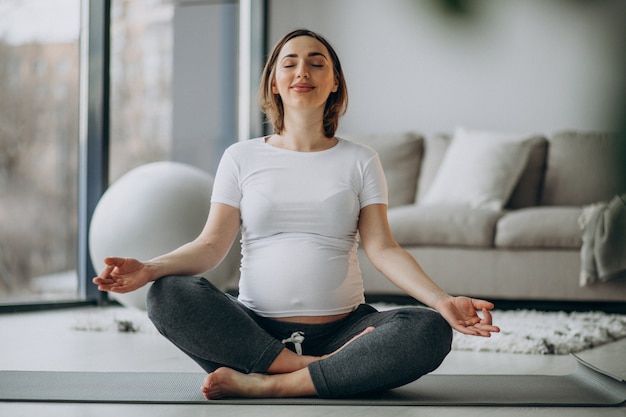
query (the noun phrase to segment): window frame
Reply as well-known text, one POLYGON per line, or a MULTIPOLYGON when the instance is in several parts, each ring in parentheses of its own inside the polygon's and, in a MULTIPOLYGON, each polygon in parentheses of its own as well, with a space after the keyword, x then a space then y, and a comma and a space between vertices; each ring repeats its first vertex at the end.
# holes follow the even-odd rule
POLYGON ((108 186, 109 154, 110 68, 110 42, 111 0, 82 0, 81 32, 81 53, 79 146, 78 235, 78 298, 102 305, 109 301, 106 293, 98 291, 97 287, 90 282, 96 275, 89 253, 89 231, 91 219, 98 202, 108 186))
MULTIPOLYGON (((95 305, 106 305, 111 303, 107 294, 98 290, 91 280, 97 273, 90 258, 89 239, 90 223, 97 204, 108 187, 110 138, 109 134, 110 106, 110 35, 112 0, 81 0, 80 44, 79 131, 78 208, 78 239, 77 268, 78 290, 76 299, 13 304, 0 304, 0 313, 8 313, 47 310, 95 305)), ((240 57, 246 64, 241 70, 239 82, 243 84, 245 97, 244 101, 240 92, 239 116, 246 119, 244 123, 239 125, 239 139, 262 134, 263 122, 260 112, 255 111, 255 89, 251 87, 258 82, 267 48, 267 0, 240 0, 240 57)))
POLYGON ((15 313, 108 304, 108 294, 99 291, 90 281, 95 274, 89 255, 88 237, 89 233, 89 223, 98 201, 106 189, 108 180, 109 70, 110 20, 111 0, 81 0, 80 5, 81 10, 80 33, 79 111, 78 200, 78 218, 77 291, 76 298, 65 300, 6 303, 0 304, 0 313, 15 313))

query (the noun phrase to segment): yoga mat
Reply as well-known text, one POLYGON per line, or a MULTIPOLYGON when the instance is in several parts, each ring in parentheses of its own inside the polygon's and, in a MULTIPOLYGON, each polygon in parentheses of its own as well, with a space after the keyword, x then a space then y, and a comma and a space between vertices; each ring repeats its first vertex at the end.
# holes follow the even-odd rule
POLYGON ((572 374, 560 376, 524 375, 427 375, 415 382, 393 390, 351 398, 330 400, 314 398, 266 399, 230 399, 206 401, 199 390, 205 376, 201 373, 79 372, 0 371, 0 401, 29 402, 131 403, 206 404, 266 405, 352 405, 479 406, 617 406, 626 402, 626 382, 599 372, 578 358, 578 367, 572 374))

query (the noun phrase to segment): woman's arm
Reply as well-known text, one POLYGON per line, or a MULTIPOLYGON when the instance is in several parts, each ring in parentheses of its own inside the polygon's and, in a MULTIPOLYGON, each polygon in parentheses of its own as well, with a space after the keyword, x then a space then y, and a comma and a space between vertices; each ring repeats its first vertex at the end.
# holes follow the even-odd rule
POLYGON ((238 208, 216 202, 211 207, 207 221, 200 235, 194 240, 168 253, 144 262, 129 258, 105 258, 106 266, 93 281, 102 291, 125 292, 136 290, 147 283, 168 275, 196 275, 216 267, 224 258, 230 249, 239 230, 240 224, 240 213, 238 208))
POLYGON ((433 281, 423 270, 416 260, 397 243, 393 237, 388 224, 386 206, 381 204, 365 206, 361 211, 359 219, 359 232, 362 246, 371 262, 384 276, 409 295, 428 306, 435 308, 438 302, 450 296, 433 281))
POLYGON ((489 310, 493 309, 493 304, 487 301, 463 297, 452 297, 437 285, 423 270, 416 260, 397 243, 391 233, 387 219, 387 206, 380 204, 365 206, 361 211, 358 226, 362 245, 368 257, 375 267, 393 283, 412 297, 428 306, 437 310, 450 324, 454 328, 463 333, 484 336, 489 336, 491 332, 499 332, 498 328, 492 325, 489 310), (477 316, 476 310, 482 310, 484 318, 477 316))
POLYGON ((168 275, 196 275, 216 267, 228 253, 240 228, 240 214, 239 209, 225 204, 213 203, 207 221, 200 235, 193 241, 186 244, 171 252, 150 260, 146 264, 153 272, 153 280, 168 275))

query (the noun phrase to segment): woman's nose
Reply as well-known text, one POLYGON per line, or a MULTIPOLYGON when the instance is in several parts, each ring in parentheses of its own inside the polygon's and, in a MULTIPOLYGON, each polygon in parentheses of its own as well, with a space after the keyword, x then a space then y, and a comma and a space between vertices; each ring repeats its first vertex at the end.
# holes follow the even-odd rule
POLYGON ((304 64, 302 63, 298 65, 296 75, 299 77, 305 78, 309 78, 309 74, 307 66, 304 64))

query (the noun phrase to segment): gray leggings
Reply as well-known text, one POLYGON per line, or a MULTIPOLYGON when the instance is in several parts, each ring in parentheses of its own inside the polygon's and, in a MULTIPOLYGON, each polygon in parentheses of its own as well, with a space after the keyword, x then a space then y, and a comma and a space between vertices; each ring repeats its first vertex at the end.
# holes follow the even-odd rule
POLYGON ((451 328, 437 312, 423 308, 405 308, 380 312, 365 303, 345 318, 328 324, 314 325, 283 322, 258 316, 231 296, 224 293, 202 278, 168 276, 154 282, 148 294, 147 301, 149 317, 161 333, 209 373, 223 366, 247 373, 265 373, 283 348, 295 349, 292 342, 281 343, 295 332, 302 332, 305 338, 301 345, 303 354, 319 356, 333 352, 369 326, 374 326, 375 330, 359 338, 335 355, 311 364, 308 368, 317 393, 321 398, 335 398, 394 388, 413 381, 437 368, 450 351, 452 338, 451 328))

